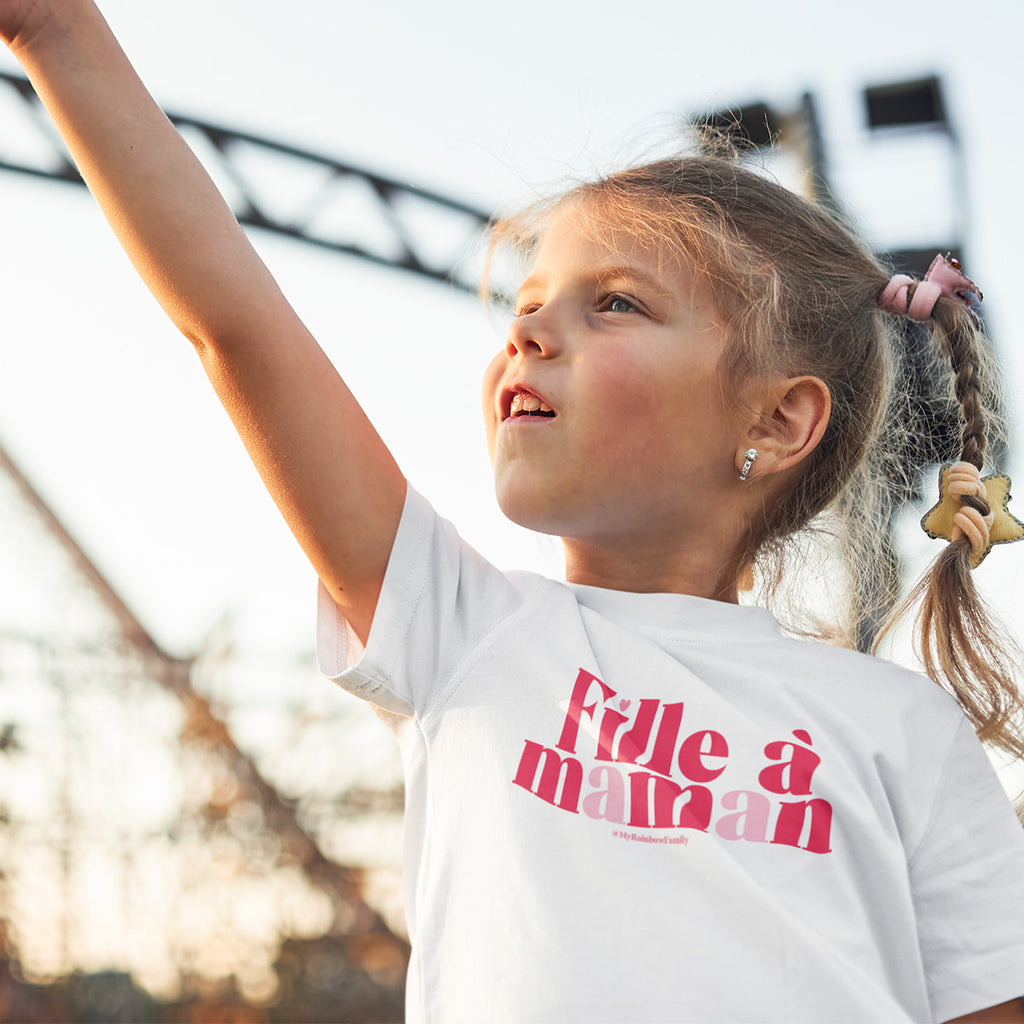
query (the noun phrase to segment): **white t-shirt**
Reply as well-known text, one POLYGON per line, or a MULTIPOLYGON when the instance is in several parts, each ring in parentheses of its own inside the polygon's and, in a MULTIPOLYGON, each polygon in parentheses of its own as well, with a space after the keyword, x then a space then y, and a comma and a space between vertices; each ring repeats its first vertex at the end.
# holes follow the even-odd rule
POLYGON ((885 662, 837 648, 785 638, 769 612, 681 595, 624 593, 556 582, 533 574, 500 572, 480 557, 410 488, 366 650, 362 651, 322 587, 317 640, 321 669, 345 688, 375 704, 399 737, 407 781, 405 896, 413 952, 406 995, 408 1022, 488 1022, 851 1021, 944 1020, 1024 994, 1024 835, 973 731, 951 699, 931 681, 885 662))

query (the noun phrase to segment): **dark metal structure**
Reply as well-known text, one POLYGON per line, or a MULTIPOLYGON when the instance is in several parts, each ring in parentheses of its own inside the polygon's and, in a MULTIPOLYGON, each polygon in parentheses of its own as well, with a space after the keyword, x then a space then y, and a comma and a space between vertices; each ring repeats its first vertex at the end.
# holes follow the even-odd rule
MULTIPOLYGON (((70 709, 68 687, 102 702, 104 688, 123 680, 121 697, 138 704, 143 689, 154 686, 171 694, 183 707, 182 723, 178 731, 182 776, 197 784, 196 765, 204 778, 222 780, 210 798, 199 797, 199 810, 184 807, 166 828, 168 841, 194 831, 209 845, 231 840, 230 822, 237 810, 256 816, 250 832, 238 849, 237 877, 247 872, 269 885, 275 871, 295 869, 331 902, 331 922, 315 942, 307 939, 301 948, 327 948, 335 986, 330 1009, 305 1007, 306 1019, 325 1019, 322 1014, 336 1011, 363 1020, 392 1020, 400 1012, 409 946, 365 899, 362 869, 349 867, 324 854, 321 838, 308 826, 313 817, 300 800, 283 795, 251 756, 238 745, 222 710, 194 685, 198 657, 178 658, 165 651, 1 445, 0 473, 10 481, 27 509, 67 558, 79 580, 117 626, 114 637, 98 637, 93 649, 74 646, 64 637, 11 637, 0 630, 0 690, 22 672, 37 673, 36 687, 52 689, 65 715, 70 709), (27 647, 38 648, 43 657, 26 659, 27 647), (256 850, 260 834, 271 839, 263 851, 256 850)), ((58 849, 66 891, 83 820, 64 791, 54 811, 61 822, 44 836, 6 810, 7 793, 0 796, 0 843, 0 883, 20 877, 8 859, 12 845, 24 846, 41 856, 58 849)), ((403 793, 358 788, 338 793, 333 820, 352 820, 362 815, 399 814, 403 793)), ((27 991, 10 978, 8 955, 17 947, 4 937, 9 931, 8 910, 0 900, 0 1020, 6 1000, 24 999, 27 991)), ((64 987, 50 994, 60 1001, 59 1017, 27 1014, 22 1020, 76 1019, 81 995, 64 987)), ((19 726, 0 719, 0 764, 22 752, 19 726)), ((301 978, 282 979, 281 1000, 319 999, 301 978)), ((123 888, 138 885, 134 853, 123 848, 119 857, 123 888)), ((45 731, 58 748, 72 745, 59 713, 45 731)), ((72 965, 77 957, 68 940, 70 910, 66 909, 62 940, 65 960, 72 965)), ((127 974, 93 978, 111 999, 110 984, 127 982, 127 974)), ((118 843, 116 820, 92 823, 111 832, 111 847, 118 843)), ((31 746, 39 746, 41 729, 26 728, 31 746)), ((155 911, 146 914, 150 926, 166 926, 155 911)), ((223 1019, 208 1005, 203 1016, 186 1019, 223 1019)), ((59 785, 66 791, 74 785, 69 771, 59 785)), ((73 774, 87 779, 85 766, 75 765, 73 774)), ((282 950, 295 939, 282 933, 282 950)), ((132 772, 145 773, 144 765, 133 764, 132 772)), ((285 964, 292 976, 299 969, 285 964)), ((61 896, 70 905, 68 890, 61 896)))
MULTIPOLYGON (((953 229, 940 233, 930 245, 897 248, 878 254, 900 271, 922 276, 937 251, 951 251, 962 256, 968 230, 969 191, 967 186, 965 153, 947 111, 940 78, 933 75, 917 79, 866 86, 861 93, 863 124, 872 145, 894 136, 939 136, 948 144, 952 190, 955 200, 953 229)), ((728 138, 740 152, 753 151, 760 157, 775 147, 798 156, 807 174, 807 190, 812 198, 844 219, 848 219, 841 200, 831 184, 828 161, 814 96, 806 91, 795 105, 782 108, 758 100, 692 117, 692 124, 728 138)))
MULTIPOLYGON (((457 200, 315 152, 170 112, 168 118, 182 132, 220 183, 236 217, 243 226, 258 228, 314 246, 405 271, 470 292, 479 291, 481 261, 472 259, 491 214, 457 200), (280 213, 280 188, 259 186, 259 171, 270 168, 289 175, 288 213, 280 213), (354 229, 352 217, 340 225, 330 214, 354 197, 366 230, 354 229)), ((14 105, 45 144, 41 159, 28 159, 10 154, 10 141, 0 137, 0 168, 41 178, 85 186, 47 118, 30 82, 23 76, 0 71, 0 96, 14 98, 14 105)))

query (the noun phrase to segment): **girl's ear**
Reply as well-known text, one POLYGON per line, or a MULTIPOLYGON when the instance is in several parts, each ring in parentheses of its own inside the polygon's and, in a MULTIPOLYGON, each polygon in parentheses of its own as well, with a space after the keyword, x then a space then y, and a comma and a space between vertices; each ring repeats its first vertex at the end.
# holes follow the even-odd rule
MULTIPOLYGON (((760 416, 747 430, 748 447, 757 449, 758 457, 750 475, 762 476, 786 470, 798 464, 811 453, 820 441, 828 424, 831 410, 831 396, 827 385, 819 378, 811 375, 777 380, 759 390, 755 407, 760 416)), ((742 451, 739 455, 739 464, 744 461, 742 451)))

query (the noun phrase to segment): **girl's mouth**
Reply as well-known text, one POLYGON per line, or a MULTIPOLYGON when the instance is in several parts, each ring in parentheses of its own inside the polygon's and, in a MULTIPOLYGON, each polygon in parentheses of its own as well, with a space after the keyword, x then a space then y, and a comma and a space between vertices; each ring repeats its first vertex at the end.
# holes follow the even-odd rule
POLYGON ((552 417, 556 415, 549 405, 536 396, 528 393, 518 392, 512 398, 509 415, 512 418, 523 416, 533 416, 552 417))
POLYGON ((505 422, 513 419, 517 420, 534 419, 551 419, 556 417, 557 413, 547 401, 523 385, 514 385, 502 391, 500 402, 500 421, 505 422))

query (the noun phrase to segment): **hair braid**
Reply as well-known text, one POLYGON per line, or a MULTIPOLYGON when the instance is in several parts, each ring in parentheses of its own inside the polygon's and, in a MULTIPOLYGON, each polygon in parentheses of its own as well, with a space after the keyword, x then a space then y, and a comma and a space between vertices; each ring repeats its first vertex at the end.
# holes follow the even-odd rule
POLYGON ((981 382, 983 371, 973 326, 968 318, 955 312, 945 337, 948 357, 954 374, 954 390, 961 409, 963 420, 961 460, 974 464, 980 471, 983 467, 987 441, 986 432, 986 419, 983 403, 981 382))
MULTIPOLYGON (((1014 676, 1023 659, 1016 641, 994 617, 976 589, 971 566, 971 541, 963 535, 945 548, 880 634, 880 638, 911 604, 921 601, 915 632, 916 648, 929 676, 945 683, 957 699, 982 738, 1015 755, 1024 757, 1024 735, 1020 726, 1024 702, 1014 676)), ((931 321, 934 340, 949 360, 953 375, 953 388, 962 416, 960 459, 982 469, 988 441, 988 394, 994 393, 994 383, 982 336, 971 313, 955 300, 942 298, 936 305, 931 321)), ((988 516, 991 507, 984 498, 964 494, 959 501, 988 516)))
MULTIPOLYGON (((984 457, 987 445, 986 419, 982 389, 984 371, 973 327, 973 320, 955 312, 945 334, 947 353, 953 373, 954 392, 960 407, 963 425, 961 436, 961 461, 969 462, 980 471, 984 468, 984 457)), ((987 499, 974 495, 961 495, 960 504, 974 508, 983 516, 989 515, 991 510, 987 499)))

